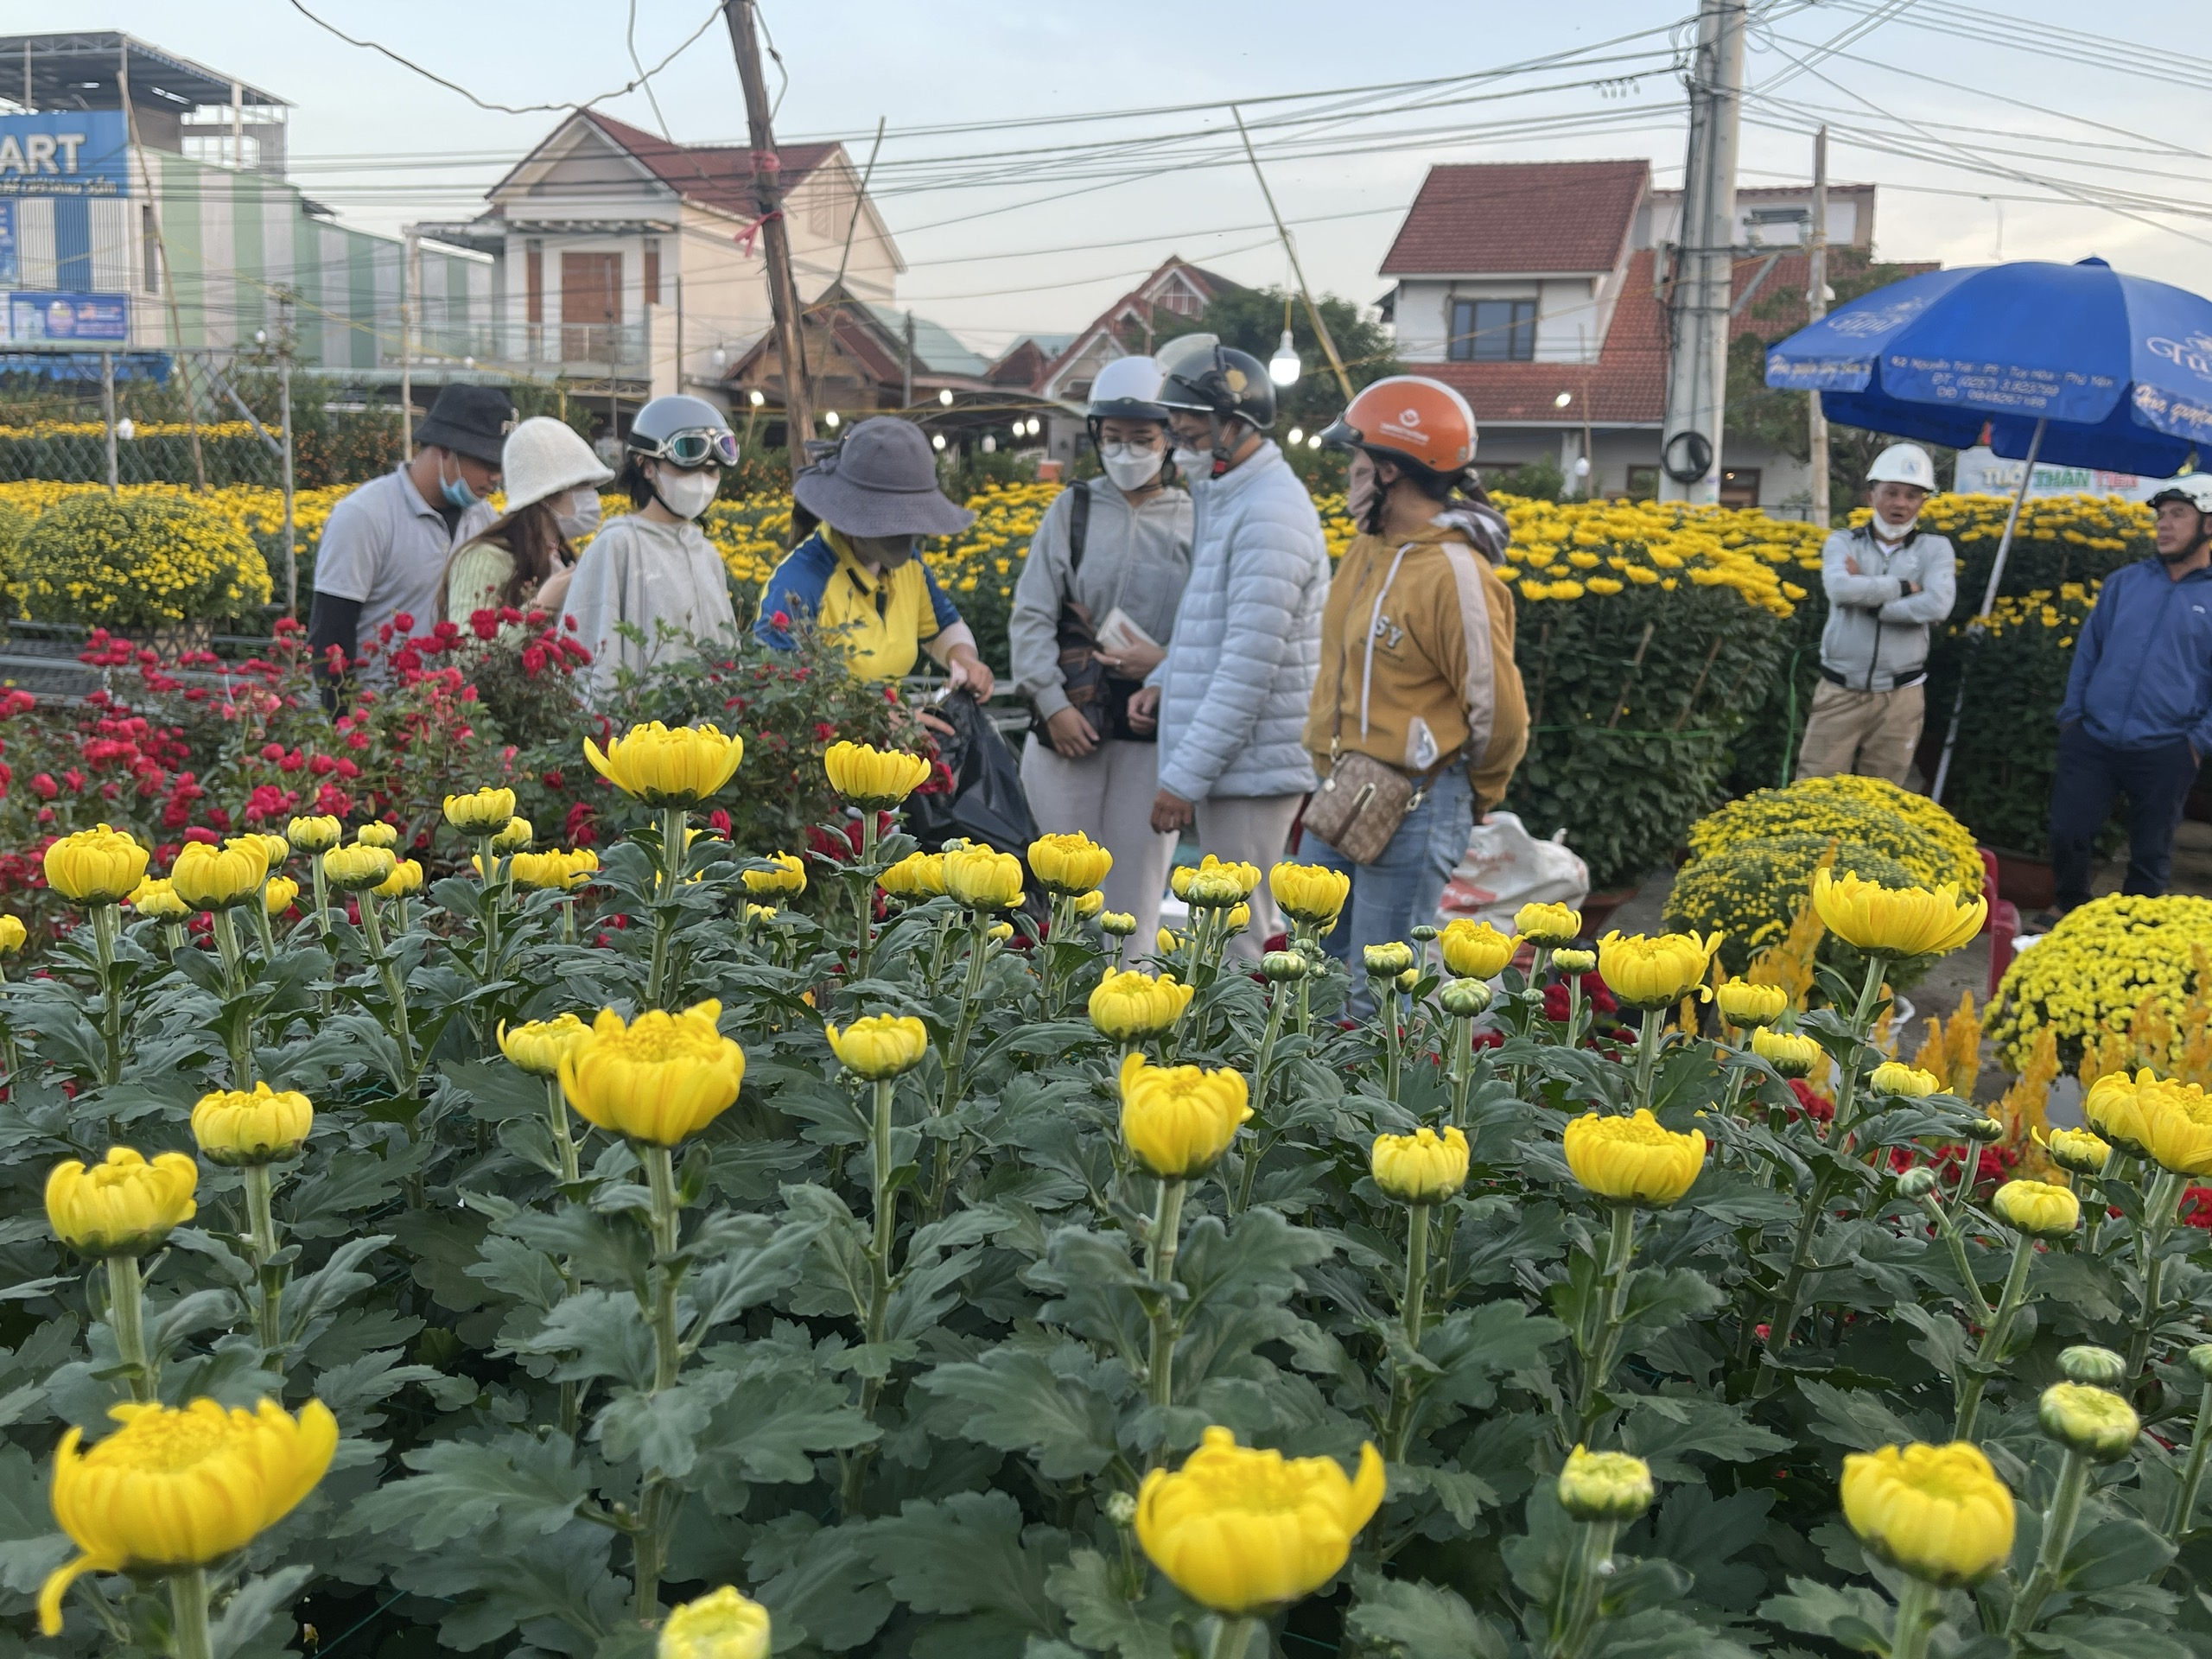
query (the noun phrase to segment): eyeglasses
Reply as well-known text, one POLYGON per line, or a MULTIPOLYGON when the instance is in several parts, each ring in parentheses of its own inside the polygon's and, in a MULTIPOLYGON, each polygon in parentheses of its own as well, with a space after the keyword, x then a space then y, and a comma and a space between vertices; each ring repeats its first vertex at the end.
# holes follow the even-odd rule
POLYGON ((715 461, 725 465, 735 465, 739 458, 739 444, 734 434, 724 428, 700 428, 676 432, 650 447, 639 448, 639 453, 650 458, 667 461, 680 467, 696 467, 715 461))

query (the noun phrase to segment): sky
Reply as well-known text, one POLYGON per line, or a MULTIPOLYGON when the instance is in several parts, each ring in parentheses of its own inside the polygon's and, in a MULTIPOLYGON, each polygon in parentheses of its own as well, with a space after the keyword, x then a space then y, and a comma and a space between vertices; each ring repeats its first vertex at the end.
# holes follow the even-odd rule
MULTIPOLYGON (((887 124, 874 194, 908 264, 898 299, 989 353, 1026 333, 1077 329, 1172 251, 1251 284, 1284 284, 1289 268, 1225 105, 1240 102, 1313 286, 1370 305, 1389 287, 1376 271, 1427 167, 1452 162, 1646 156, 1662 187, 1680 182, 1687 108, 1679 59, 1695 0, 1592 0, 1542 7, 1471 0, 1414 12, 1303 0, 1007 5, 969 0, 764 0, 779 140, 842 137, 864 164, 879 121, 887 124), (1471 76, 1416 92, 1353 89, 1471 76)), ((1948 0, 1753 0, 1740 183, 1770 185, 1809 177, 1812 123, 1831 122, 1831 178, 1878 183, 1877 255, 1958 264, 2101 255, 2120 268, 2201 289, 2212 235, 2212 146, 2202 115, 2212 70, 2199 68, 2197 9, 2156 0, 2094 10, 2057 0, 2018 0, 2003 15, 1948 0), (2088 33, 2104 16, 2120 34, 2088 33)), ((562 118, 558 110, 496 113, 375 53, 345 44, 284 0, 92 0, 73 25, 123 30, 290 100, 293 180, 363 229, 469 216, 487 184, 562 118)), ((727 34, 709 0, 305 0, 315 14, 498 105, 564 105, 597 99, 652 67, 709 24, 650 84, 595 106, 683 142, 742 141, 745 117, 727 34)), ((6 0, 0 33, 39 27, 22 0, 6 0)))

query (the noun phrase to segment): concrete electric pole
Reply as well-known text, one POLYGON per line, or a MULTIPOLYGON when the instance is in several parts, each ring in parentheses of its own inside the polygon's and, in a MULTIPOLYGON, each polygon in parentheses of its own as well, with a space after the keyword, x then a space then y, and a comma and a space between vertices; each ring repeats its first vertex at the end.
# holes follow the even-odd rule
MULTIPOLYGON (((1827 127, 1823 124, 1818 130, 1815 141, 1812 221, 1810 230, 1807 303, 1808 321, 1818 321, 1827 314, 1827 127)), ((1828 429, 1818 392, 1808 394, 1808 454, 1810 468, 1811 522, 1826 531, 1831 522, 1828 429)))
POLYGON ((1736 186, 1745 50, 1745 0, 1700 0, 1697 41, 1690 80, 1690 131, 1669 316, 1670 350, 1660 476, 1660 499, 1708 504, 1718 500, 1732 300, 1736 186))
POLYGON ((800 307, 791 266, 787 226, 781 209, 782 190, 751 0, 726 0, 723 10, 738 67, 747 111, 758 220, 766 262, 772 315, 784 381, 787 449, 793 473, 808 464, 804 445, 815 434, 805 362, 800 307))

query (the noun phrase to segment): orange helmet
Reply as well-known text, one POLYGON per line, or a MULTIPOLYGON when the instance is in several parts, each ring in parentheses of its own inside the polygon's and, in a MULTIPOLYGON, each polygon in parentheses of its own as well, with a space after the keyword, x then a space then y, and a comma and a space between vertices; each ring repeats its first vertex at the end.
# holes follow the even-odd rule
POLYGON ((1336 448, 1355 448, 1408 461, 1446 479, 1458 475, 1474 460, 1478 438, 1477 423, 1465 398, 1453 388, 1426 377, 1408 375, 1378 379, 1357 393, 1342 416, 1321 435, 1324 443, 1336 448))

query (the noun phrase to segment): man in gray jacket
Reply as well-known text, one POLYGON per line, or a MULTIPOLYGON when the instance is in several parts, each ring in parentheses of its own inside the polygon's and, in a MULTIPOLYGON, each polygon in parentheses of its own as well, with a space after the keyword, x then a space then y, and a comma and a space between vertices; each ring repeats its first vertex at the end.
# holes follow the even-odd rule
MULTIPOLYGON (((1192 563, 1166 658, 1132 702, 1132 712, 1159 710, 1159 785, 1151 822, 1162 833, 1196 823, 1201 849, 1224 861, 1250 862, 1264 872, 1281 859, 1301 800, 1316 781, 1301 740, 1319 667, 1320 622, 1330 580, 1326 544, 1311 495, 1266 434, 1275 416, 1274 388, 1257 359, 1202 334, 1173 340, 1158 353, 1178 454, 1194 501, 1192 563)), ((1230 950, 1251 961, 1282 925, 1264 880, 1250 899, 1251 923, 1230 950)))
POLYGON ((1924 719, 1924 685, 1931 626, 1948 619, 1954 604, 1955 556, 1948 538, 1917 529, 1917 516, 1935 482, 1932 459, 1917 445, 1899 442, 1878 455, 1868 474, 1872 516, 1862 526, 1832 533, 1823 549, 1823 586, 1831 607, 1821 640, 1821 676, 1799 752, 1797 779, 1853 772, 1905 785, 1924 719))

